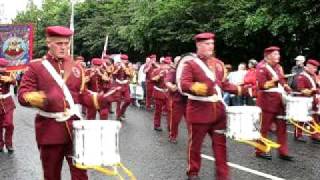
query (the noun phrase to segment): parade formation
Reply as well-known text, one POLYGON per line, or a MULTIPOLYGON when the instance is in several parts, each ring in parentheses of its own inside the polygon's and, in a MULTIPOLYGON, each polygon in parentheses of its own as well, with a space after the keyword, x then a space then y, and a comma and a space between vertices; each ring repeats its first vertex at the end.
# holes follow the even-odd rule
MULTIPOLYGON (((252 157, 253 161, 276 162, 279 167, 294 163, 298 158, 292 149, 288 133, 292 129, 294 146, 309 146, 309 141, 319 149, 320 145, 320 81, 319 60, 299 55, 295 58, 296 66, 292 67, 291 74, 286 74, 281 63, 282 47, 271 44, 261 49, 262 60, 249 59, 248 63, 238 62, 238 69, 233 71, 232 66, 216 56, 219 33, 203 31, 194 32, 193 36, 188 38, 193 39, 194 52, 186 52, 173 57, 169 54, 149 52, 144 61, 138 63, 128 51, 115 54, 107 52, 108 37, 107 35, 103 53, 87 60, 80 53, 76 56, 73 52, 73 37, 76 33, 73 28, 60 25, 50 25, 45 28, 45 42, 47 50, 42 57, 33 58, 18 72, 9 68, 11 61, 7 58, 0 58, 0 154, 12 157, 19 151, 19 143, 15 141, 14 132, 18 137, 20 132, 15 132, 15 121, 14 112, 19 108, 30 108, 35 112, 34 123, 35 141, 38 152, 37 157, 41 164, 41 178, 45 180, 63 180, 63 168, 66 161, 71 180, 88 180, 90 171, 98 172, 105 176, 113 176, 119 179, 128 179, 133 180, 147 178, 137 176, 130 166, 125 166, 123 162, 131 162, 129 152, 125 159, 121 158, 121 142, 125 142, 126 147, 134 148, 145 139, 136 139, 137 141, 126 141, 120 135, 124 127, 129 131, 135 132, 142 131, 135 126, 130 126, 129 122, 135 122, 149 128, 148 132, 153 138, 154 147, 143 147, 151 153, 160 152, 153 149, 159 141, 174 152, 179 145, 183 144, 183 161, 185 169, 177 167, 172 171, 182 171, 184 175, 178 178, 189 180, 211 179, 222 180, 241 179, 231 173, 229 160, 230 152, 240 152, 244 149, 230 149, 230 144, 240 144, 251 148, 252 152, 241 152, 252 157), (148 125, 130 115, 132 108, 140 115, 149 118, 148 125), (204 147, 213 155, 211 164, 203 163, 204 156, 203 151, 204 147), (210 177, 199 173, 204 169, 210 169, 210 177), (16 87, 16 98, 10 91, 11 85, 16 87)), ((273 176, 263 175, 256 173, 268 179, 283 179, 273 176)), ((168 179, 163 177, 152 176, 152 180, 168 179)), ((32 117, 23 117, 31 122, 32 117)), ((165 166, 155 168, 161 171, 165 166)), ((149 169, 142 170, 147 174, 149 169)), ((11 55, 16 50, 11 49, 11 55)), ((141 159, 146 158, 141 154, 141 159)))

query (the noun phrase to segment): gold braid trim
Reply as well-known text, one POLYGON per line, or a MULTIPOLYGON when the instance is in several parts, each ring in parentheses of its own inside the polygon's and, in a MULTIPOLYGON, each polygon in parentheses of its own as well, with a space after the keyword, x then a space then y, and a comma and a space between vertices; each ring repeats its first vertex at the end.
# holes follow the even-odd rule
POLYGON ((100 108, 98 100, 98 93, 94 93, 92 97, 93 99, 93 103, 96 109, 100 109, 100 108))

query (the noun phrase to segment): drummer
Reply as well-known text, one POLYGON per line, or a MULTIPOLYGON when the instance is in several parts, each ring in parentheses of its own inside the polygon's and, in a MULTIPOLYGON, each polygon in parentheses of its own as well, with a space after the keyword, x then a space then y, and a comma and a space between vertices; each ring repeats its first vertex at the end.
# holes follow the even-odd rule
POLYGON ((212 150, 215 154, 216 176, 216 180, 226 180, 230 179, 229 174, 229 169, 227 163, 227 155, 226 138, 223 133, 226 128, 226 115, 225 108, 222 101, 222 97, 219 91, 221 87, 223 90, 241 95, 244 89, 239 86, 232 85, 225 80, 226 77, 224 63, 213 56, 215 38, 215 34, 207 32, 198 34, 194 37, 197 50, 197 55, 188 56, 181 59, 177 69, 177 83, 180 91, 189 97, 186 110, 186 120, 188 128, 188 168, 187 170, 188 180, 196 180, 200 179, 198 175, 201 165, 201 158, 200 154, 203 141, 207 133, 210 137, 212 142, 212 150), (191 60, 184 62, 186 58, 191 60), (213 77, 217 78, 214 81, 213 77))
MULTIPOLYGON (((272 123, 275 123, 277 127, 276 130, 278 140, 278 144, 280 144, 279 153, 279 158, 283 160, 292 161, 293 157, 289 155, 288 148, 287 137, 286 122, 283 120, 277 119, 278 115, 284 115, 284 105, 282 99, 283 94, 278 86, 282 86, 287 93, 291 92, 291 88, 290 88, 285 80, 283 70, 279 63, 280 59, 280 48, 275 46, 271 46, 264 50, 264 59, 257 66, 257 97, 257 105, 262 108, 262 112, 261 135, 266 139, 272 123)), ((267 153, 264 153, 257 149, 256 152, 256 156, 260 158, 271 160, 272 158, 271 154, 267 153)))
MULTIPOLYGON (((297 90, 303 94, 303 96, 308 97, 314 97, 314 102, 313 109, 314 111, 318 111, 318 107, 315 105, 319 103, 319 99, 316 99, 316 94, 319 93, 319 89, 317 90, 318 87, 316 81, 316 73, 318 68, 320 64, 318 60, 310 59, 306 62, 306 66, 305 66, 303 71, 297 76, 296 80, 297 90)), ((295 140, 301 142, 307 142, 302 133, 302 130, 296 127, 295 129, 294 136, 295 140)), ((316 133, 311 135, 311 139, 313 143, 320 144, 320 133, 316 133)), ((313 116, 314 120, 319 123, 319 118, 318 114, 313 116)), ((303 123, 300 123, 301 126, 303 126, 303 123)))
POLYGON ((109 102, 118 100, 119 96, 116 96, 115 90, 110 91, 109 94, 103 94, 91 93, 84 88, 85 81, 84 72, 81 65, 75 63, 69 56, 70 44, 70 37, 74 34, 71 30, 65 27, 59 26, 51 26, 46 28, 46 39, 48 50, 47 54, 41 59, 32 60, 25 73, 22 79, 20 88, 18 94, 18 99, 21 105, 29 107, 33 107, 38 109, 38 113, 35 120, 35 129, 37 145, 39 148, 43 171, 43 179, 48 180, 61 180, 61 171, 64 158, 67 160, 71 175, 71 179, 84 180, 89 179, 85 170, 78 169, 73 165, 71 156, 73 151, 72 138, 72 122, 82 117, 76 104, 81 104, 90 108, 94 107, 97 109, 106 107, 109 102))

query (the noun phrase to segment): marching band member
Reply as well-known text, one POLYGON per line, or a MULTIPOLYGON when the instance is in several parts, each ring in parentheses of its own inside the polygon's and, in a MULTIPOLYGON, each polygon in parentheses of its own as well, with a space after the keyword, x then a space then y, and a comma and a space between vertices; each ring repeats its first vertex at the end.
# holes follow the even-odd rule
POLYGON ((200 179, 198 175, 201 165, 201 156, 200 158, 201 147, 206 134, 210 135, 212 143, 212 149, 215 155, 216 173, 216 180, 225 180, 229 179, 229 169, 227 164, 226 143, 226 138, 223 132, 226 128, 226 112, 221 93, 221 88, 222 90, 241 95, 245 89, 239 86, 232 85, 225 80, 226 76, 223 62, 213 57, 215 35, 212 33, 202 33, 195 36, 197 51, 197 55, 192 55, 182 58, 177 69, 177 81, 179 89, 184 95, 188 96, 186 115, 186 119, 188 128, 188 168, 187 170, 188 180, 196 180, 200 179))
POLYGON ((38 59, 31 61, 22 79, 20 88, 18 94, 18 99, 21 105, 39 109, 35 119, 35 125, 36 139, 39 150, 45 180, 61 180, 61 171, 64 158, 66 159, 70 168, 71 178, 79 180, 87 180, 88 178, 85 170, 78 169, 73 165, 71 156, 73 151, 72 136, 72 124, 73 120, 77 120, 82 117, 76 104, 81 104, 88 107, 103 108, 111 101, 115 101, 119 98, 116 93, 116 89, 104 94, 92 93, 85 89, 85 84, 84 73, 82 67, 78 65, 68 56, 70 47, 70 38, 73 33, 70 29, 60 26, 50 26, 46 28, 46 40, 48 48, 48 52, 42 59, 38 59))
MULTIPOLYGON (((87 73, 89 74, 89 81, 87 82, 87 86, 88 90, 89 90, 96 93, 102 93, 104 92, 103 85, 107 78, 105 74, 102 71, 102 66, 103 62, 102 59, 97 58, 93 58, 91 61, 91 64, 92 66, 87 73)), ((101 108, 97 110, 95 107, 87 108, 87 112, 86 115, 88 120, 95 120, 97 111, 99 112, 100 118, 101 119, 107 120, 108 119, 109 109, 109 103, 105 108, 101 108)))
POLYGON ((154 69, 158 66, 156 62, 156 56, 157 55, 154 54, 150 55, 148 60, 149 60, 146 64, 144 68, 144 72, 146 75, 146 108, 147 110, 151 110, 152 99, 152 95, 153 91, 154 83, 152 80, 151 76, 154 69))
MULTIPOLYGON (((318 61, 313 59, 309 59, 306 63, 306 66, 305 66, 303 71, 297 76, 296 81, 296 86, 297 90, 303 94, 303 96, 308 97, 314 97, 314 101, 313 110, 316 112, 318 110, 317 105, 318 102, 319 104, 319 99, 317 99, 316 94, 320 91, 316 88, 318 87, 316 81, 316 75, 317 69, 320 65, 318 61)), ((303 136, 302 134, 302 130, 301 129, 296 127, 295 130, 294 136, 296 141, 304 142, 306 141, 303 136)), ((318 144, 320 144, 320 133, 316 133, 311 135, 312 142, 318 144)), ((318 115, 313 115, 313 118, 315 118, 315 122, 319 122, 318 115)), ((302 126, 303 126, 303 123, 298 123, 302 126)))
MULTIPOLYGON (((0 106, 1 104, 0 111, 0 152, 3 152, 4 145, 10 154, 14 152, 13 145, 13 135, 14 131, 13 116, 14 109, 16 108, 12 97, 10 93, 10 86, 15 84, 16 81, 14 76, 13 73, 7 72, 1 72, 0 75, 0 106)), ((10 62, 3 58, 0 58, 0 67, 4 67, 8 65, 9 63, 10 62)))
MULTIPOLYGON (((104 92, 107 92, 111 87, 112 89, 114 81, 113 76, 114 66, 111 59, 109 55, 108 56, 107 54, 103 56, 104 63, 103 64, 103 68, 104 72, 106 75, 106 79, 104 80, 103 87, 104 92)), ((109 109, 109 113, 107 114, 113 114, 114 112, 112 110, 112 103, 110 103, 109 109)))
POLYGON ((178 134, 179 124, 183 116, 185 116, 185 115, 187 100, 186 96, 182 96, 180 92, 178 90, 176 82, 176 67, 178 63, 181 58, 182 57, 178 56, 174 59, 174 65, 172 65, 167 74, 165 78, 166 87, 167 87, 169 92, 168 94, 169 108, 168 106, 169 137, 169 142, 173 143, 177 143, 177 138, 178 134))
MULTIPOLYGON (((264 59, 257 66, 256 73, 257 71, 257 104, 262 110, 262 117, 261 130, 260 130, 262 137, 267 138, 272 123, 276 123, 277 142, 281 145, 278 150, 279 158, 284 160, 291 161, 293 160, 293 157, 289 155, 288 149, 287 136, 286 125, 286 121, 278 119, 277 118, 278 115, 284 115, 284 105, 282 99, 285 92, 290 94, 291 90, 286 81, 284 77, 283 69, 279 63, 280 59, 280 48, 275 46, 271 46, 264 50, 264 59)), ((257 149, 256 152, 256 156, 265 159, 271 160, 272 158, 271 154, 262 152, 257 149)))
POLYGON ((125 113, 127 108, 130 104, 131 103, 130 90, 129 83, 131 78, 133 74, 133 71, 129 66, 128 56, 124 54, 122 54, 120 58, 121 58, 121 62, 117 64, 116 63, 115 69, 113 73, 113 75, 115 79, 115 85, 121 87, 120 91, 122 100, 121 100, 117 102, 116 117, 119 121, 123 120, 123 116, 125 113), (122 103, 123 101, 123 105, 122 103))
MULTIPOLYGON (((153 92, 153 96, 155 105, 154 120, 154 130, 158 131, 162 131, 161 124, 161 118, 162 112, 164 108, 167 104, 167 94, 168 90, 165 84, 165 77, 170 67, 171 59, 167 58, 163 60, 163 64, 159 65, 161 66, 154 70, 151 76, 151 78, 154 84, 153 92)), ((169 128, 169 122, 168 124, 167 122, 168 126, 169 128)))

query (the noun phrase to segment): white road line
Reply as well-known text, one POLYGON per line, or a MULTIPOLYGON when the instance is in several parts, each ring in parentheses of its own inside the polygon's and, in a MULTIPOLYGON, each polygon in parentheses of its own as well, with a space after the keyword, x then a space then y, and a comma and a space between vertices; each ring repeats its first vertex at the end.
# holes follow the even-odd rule
MULTIPOLYGON (((278 177, 268 174, 255 170, 249 168, 236 164, 229 162, 226 163, 231 167, 244 171, 254 174, 258 176, 261 176, 269 179, 276 180, 284 180, 286 179, 278 177)), ((201 154, 201 157, 208 160, 214 161, 216 160, 212 157, 204 154, 201 154)))

